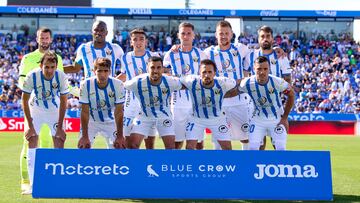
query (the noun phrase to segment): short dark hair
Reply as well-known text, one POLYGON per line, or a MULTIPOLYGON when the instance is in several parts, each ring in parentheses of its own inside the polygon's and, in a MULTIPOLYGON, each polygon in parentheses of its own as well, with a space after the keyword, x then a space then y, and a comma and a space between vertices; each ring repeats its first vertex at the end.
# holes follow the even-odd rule
POLYGON ((50 36, 52 36, 52 32, 50 28, 44 27, 42 27, 38 29, 36 34, 37 34, 38 37, 40 33, 50 33, 50 36))
POLYGON ((232 27, 230 23, 230 22, 223 20, 222 20, 217 23, 216 28, 221 27, 228 27, 232 29, 232 27))
POLYGON ((200 68, 202 65, 206 65, 204 66, 208 65, 212 65, 215 73, 217 71, 217 67, 215 62, 209 59, 205 59, 201 61, 200 64, 200 68))
POLYGON ((267 57, 265 56, 259 56, 259 57, 255 59, 255 63, 259 63, 258 64, 266 62, 269 63, 269 61, 267 57))
POLYGON ((107 29, 107 25, 104 21, 98 20, 94 21, 94 22, 92 26, 92 30, 93 29, 95 25, 101 25, 105 26, 106 31, 107 29))
POLYGON ((261 31, 268 33, 271 33, 271 36, 273 36, 273 32, 272 28, 266 25, 263 26, 258 29, 258 36, 261 31))
POLYGON ((130 39, 133 35, 137 34, 141 34, 145 36, 146 39, 147 37, 146 33, 143 29, 137 28, 133 29, 130 33, 130 39))
POLYGON ((148 60, 148 62, 161 62, 163 65, 163 61, 161 57, 157 56, 151 56, 148 60))
POLYGON ((110 69, 111 69, 111 64, 112 64, 110 59, 103 57, 98 57, 100 58, 96 58, 96 60, 94 62, 94 70, 97 70, 98 66, 106 67, 110 69))
POLYGON ((179 28, 185 27, 189 27, 194 31, 195 28, 193 24, 189 22, 182 22, 178 27, 179 31, 181 29, 179 28))
POLYGON ((42 56, 40 60, 40 64, 44 64, 45 61, 56 62, 54 63, 58 64, 58 60, 57 55, 54 51, 46 51, 43 56, 42 56))

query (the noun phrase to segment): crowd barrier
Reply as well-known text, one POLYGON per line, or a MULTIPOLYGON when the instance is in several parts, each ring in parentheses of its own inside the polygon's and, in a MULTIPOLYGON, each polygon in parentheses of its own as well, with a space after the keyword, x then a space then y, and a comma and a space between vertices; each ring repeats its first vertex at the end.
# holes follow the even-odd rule
POLYGON ((179 150, 110 150, 100 149, 88 150, 66 149, 62 150, 42 149, 37 149, 36 156, 33 197, 38 198, 107 198, 174 199, 237 199, 260 200, 324 200, 329 201, 333 199, 330 157, 330 152, 326 151, 265 151, 179 150))
MULTIPOLYGON (((306 114, 302 114, 292 113, 289 116, 290 128, 289 134, 307 134, 311 135, 315 134, 322 135, 345 135, 349 136, 360 135, 360 114, 312 114, 314 113, 306 114)), ((23 131, 24 126, 23 111, 8 111, 0 110, 0 131, 8 132, 11 131, 23 131)), ((66 131, 71 132, 79 132, 80 128, 80 121, 79 119, 80 115, 80 111, 68 111, 65 119, 65 123, 66 131)))

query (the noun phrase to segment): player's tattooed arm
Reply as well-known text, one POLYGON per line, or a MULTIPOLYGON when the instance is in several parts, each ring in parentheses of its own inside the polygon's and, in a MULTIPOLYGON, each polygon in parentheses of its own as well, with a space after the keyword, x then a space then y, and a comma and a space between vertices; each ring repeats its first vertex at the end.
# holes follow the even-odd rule
POLYGON ((283 93, 287 95, 287 97, 284 109, 284 113, 281 118, 279 124, 279 125, 282 124, 284 125, 288 133, 289 131, 289 127, 288 116, 294 104, 295 96, 294 92, 290 85, 289 86, 283 93))

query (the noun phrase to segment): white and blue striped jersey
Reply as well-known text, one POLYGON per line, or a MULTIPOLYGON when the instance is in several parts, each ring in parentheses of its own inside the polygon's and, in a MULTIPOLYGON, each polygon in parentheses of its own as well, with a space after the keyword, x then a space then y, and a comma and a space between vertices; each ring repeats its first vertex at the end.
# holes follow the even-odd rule
MULTIPOLYGON (((121 65, 121 73, 126 74, 126 80, 130 80, 138 75, 142 74, 147 72, 147 63, 148 59, 152 56, 160 56, 158 53, 154 52, 146 51, 144 55, 142 56, 135 56, 134 52, 132 51, 128 52, 122 56, 121 65)), ((136 105, 137 107, 139 102, 138 102, 134 94, 128 91, 126 93, 126 101, 125 108, 128 107, 136 108, 136 105)))
MULTIPOLYGON (((221 50, 219 46, 212 46, 206 49, 205 52, 207 54, 208 58, 215 62, 217 66, 217 70, 216 75, 231 78, 235 80, 244 78, 244 60, 246 56, 250 53, 250 49, 245 45, 240 43, 236 45, 235 44, 231 44, 230 48, 226 50, 221 50)), ((236 97, 226 98, 223 103, 223 106, 238 106, 241 98, 241 96, 236 97)))
POLYGON ((80 83, 80 97, 79 102, 83 104, 88 104, 89 106, 91 118, 95 121, 100 122, 107 122, 115 120, 114 113, 114 109, 115 105, 124 103, 125 96, 124 87, 123 83, 119 80, 113 77, 109 77, 107 86, 103 88, 98 88, 97 80, 96 76, 88 78, 80 83))
POLYGON ((110 59, 112 62, 111 72, 111 76, 115 76, 116 67, 120 65, 121 59, 124 53, 122 49, 119 45, 107 42, 105 47, 100 49, 94 48, 93 43, 94 42, 89 42, 82 44, 78 47, 75 62, 79 64, 84 67, 84 72, 85 78, 95 76, 93 69, 94 69, 94 64, 93 64, 96 58, 103 57, 110 59))
POLYGON ((287 76, 291 74, 291 69, 288 58, 286 57, 282 58, 278 58, 278 57, 275 51, 274 51, 270 54, 263 54, 261 50, 257 49, 258 50, 253 50, 248 56, 246 59, 245 65, 245 69, 253 75, 255 74, 254 69, 254 63, 256 59, 260 56, 265 56, 268 58, 270 67, 270 74, 271 74, 277 77, 282 77, 287 76))
POLYGON ((130 80, 138 75, 142 74, 147 72, 147 63, 148 59, 152 56, 160 56, 159 53, 147 51, 145 53, 143 56, 135 56, 134 52, 133 51, 129 52, 128 52, 122 56, 121 65, 121 73, 126 74, 126 80, 130 80))
POLYGON ((250 52, 250 51, 246 45, 240 44, 237 45, 231 44, 230 48, 226 50, 220 50, 220 46, 213 46, 209 47, 204 51, 207 55, 209 59, 210 59, 216 63, 217 69, 216 76, 221 76, 231 78, 235 80, 244 78, 243 67, 243 61, 245 58, 250 52))
POLYGON ((133 92, 137 98, 140 102, 141 109, 143 114, 147 117, 154 118, 158 118, 169 117, 171 116, 170 107, 170 97, 173 92, 182 88, 182 84, 180 82, 179 78, 165 75, 162 76, 160 85, 151 85, 149 75, 150 74, 146 73, 135 77, 131 80, 125 82, 125 88, 133 92))
POLYGON ((30 105, 44 109, 54 110, 59 108, 60 101, 59 96, 69 93, 69 86, 66 74, 62 71, 56 70, 54 75, 52 79, 48 80, 43 75, 42 69, 36 68, 28 73, 24 82, 22 91, 26 93, 31 94, 30 99, 30 105))
POLYGON ((255 106, 255 116, 262 118, 280 119, 284 111, 281 99, 280 93, 290 91, 291 87, 290 84, 283 79, 269 74, 269 81, 264 85, 259 84, 256 79, 255 75, 252 76, 244 79, 241 82, 239 89, 240 92, 245 92, 249 94, 251 99, 252 99, 255 106))
MULTIPOLYGON (((200 64, 201 60, 207 59, 206 54, 201 50, 195 47, 193 47, 191 51, 185 52, 180 49, 177 53, 172 52, 171 50, 166 53, 164 57, 164 67, 169 68, 173 76, 179 77, 191 74, 198 75, 199 73, 200 64)), ((191 108, 191 102, 188 90, 181 90, 172 96, 174 96, 173 100, 176 108, 191 108)))
POLYGON ((193 103, 193 116, 200 118, 212 118, 222 116, 224 115, 222 111, 222 105, 226 92, 232 89, 236 86, 236 81, 230 78, 224 77, 214 77, 214 86, 211 88, 207 88, 202 85, 202 81, 200 76, 192 75, 187 75, 189 76, 184 76, 180 78, 181 83, 188 89, 191 95, 193 103))

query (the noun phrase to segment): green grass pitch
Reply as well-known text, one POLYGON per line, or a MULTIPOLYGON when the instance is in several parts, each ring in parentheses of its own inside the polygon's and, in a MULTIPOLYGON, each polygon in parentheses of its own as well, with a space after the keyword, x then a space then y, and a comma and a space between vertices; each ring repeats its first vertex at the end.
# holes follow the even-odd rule
MULTIPOLYGON (((288 139, 288 150, 327 150, 331 151, 331 157, 333 184, 334 202, 360 202, 360 137, 338 136, 294 136, 290 135, 288 139)), ((78 199, 34 199, 30 196, 24 196, 20 194, 20 184, 19 157, 22 144, 22 133, 8 133, 0 132, 0 202, 65 202, 134 202, 155 203, 176 202, 180 203, 191 202, 225 202, 229 203, 242 202, 272 202, 270 201, 254 201, 226 200, 222 201, 218 200, 146 200, 142 199, 136 200, 100 200, 78 199)), ((77 134, 69 134, 67 139, 66 148, 76 148, 77 134)), ((94 148, 105 148, 105 142, 100 137, 95 144, 94 148)), ((206 139, 205 147, 208 149, 212 148, 211 143, 206 139)), ((156 148, 163 148, 159 139, 157 139, 156 148)), ((240 143, 234 143, 233 146, 236 150, 240 148, 240 143)))

